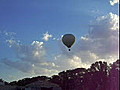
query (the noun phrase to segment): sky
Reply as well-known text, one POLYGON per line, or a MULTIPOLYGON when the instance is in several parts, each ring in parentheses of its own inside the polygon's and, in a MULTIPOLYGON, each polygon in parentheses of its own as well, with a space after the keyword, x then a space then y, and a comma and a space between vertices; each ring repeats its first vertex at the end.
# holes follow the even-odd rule
POLYGON ((26 77, 30 77, 42 75, 51 76, 57 74, 62 71, 65 70, 79 68, 83 67, 84 68, 89 68, 91 64, 97 61, 105 61, 111 63, 118 59, 118 37, 119 33, 118 28, 119 19, 118 10, 118 6, 119 0, 0 0, 0 78, 9 82, 16 80, 22 79, 26 77), (70 53, 64 44, 62 43, 61 39, 64 34, 73 34, 76 38, 75 44, 72 47, 70 53))

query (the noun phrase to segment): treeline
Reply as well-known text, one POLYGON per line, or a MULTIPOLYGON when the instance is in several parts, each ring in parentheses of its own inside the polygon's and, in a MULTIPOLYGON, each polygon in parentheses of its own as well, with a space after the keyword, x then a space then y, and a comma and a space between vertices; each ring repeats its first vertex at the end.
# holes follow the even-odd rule
POLYGON ((21 80, 17 81, 10 82, 9 85, 13 85, 24 86, 31 83, 39 80, 48 81, 59 85, 62 89, 63 90, 119 90, 119 69, 120 71, 119 63, 120 61, 118 60, 112 64, 108 65, 107 62, 103 62, 101 61, 93 63, 90 67, 90 68, 87 69, 83 68, 79 68, 71 70, 68 70, 58 73, 58 75, 53 75, 52 77, 42 76, 35 77, 31 78, 25 78, 21 80))

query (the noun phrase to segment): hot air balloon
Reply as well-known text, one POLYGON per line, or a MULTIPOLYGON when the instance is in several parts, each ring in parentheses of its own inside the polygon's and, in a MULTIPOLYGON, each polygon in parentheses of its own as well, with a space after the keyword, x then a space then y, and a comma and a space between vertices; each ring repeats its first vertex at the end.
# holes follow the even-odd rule
POLYGON ((71 47, 74 43, 75 41, 75 36, 71 34, 65 34, 62 38, 62 40, 63 44, 67 46, 69 48, 69 52, 71 47))

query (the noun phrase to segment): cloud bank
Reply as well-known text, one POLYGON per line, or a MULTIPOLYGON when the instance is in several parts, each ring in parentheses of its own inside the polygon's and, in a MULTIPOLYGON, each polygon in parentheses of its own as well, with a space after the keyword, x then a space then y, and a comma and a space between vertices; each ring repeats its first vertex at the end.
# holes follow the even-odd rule
MULTIPOLYGON (((88 33, 80 38, 74 46, 71 51, 72 52, 67 51, 67 50, 63 45, 59 39, 59 41, 55 40, 60 43, 60 46, 62 53, 59 54, 54 56, 54 59, 50 61, 48 57, 47 59, 47 55, 49 55, 47 50, 45 47, 45 43, 43 42, 38 41, 34 41, 29 45, 24 45, 17 41, 13 39, 7 40, 6 41, 9 45, 15 51, 17 60, 13 60, 6 58, 1 61, 4 63, 4 64, 19 70, 23 72, 35 74, 48 75, 52 75, 64 70, 69 69, 78 68, 82 67, 87 68, 91 65, 90 64, 96 61, 103 60, 103 61, 112 62, 118 59, 118 49, 119 51, 118 44, 118 40, 119 30, 118 32, 119 25, 118 21, 119 19, 118 15, 111 13, 107 14, 109 15, 99 17, 90 24, 90 29, 88 33)), ((46 41, 47 41, 53 36, 47 33, 43 35, 45 36, 42 38, 46 41)))
POLYGON ((55 72, 57 71, 53 69, 55 68, 50 68, 55 66, 54 63, 50 62, 47 61, 46 58, 45 59, 47 53, 46 52, 46 48, 44 47, 44 43, 39 41, 34 41, 29 45, 25 45, 19 44, 21 43, 14 40, 7 40, 7 43, 9 43, 10 47, 14 50, 16 54, 17 60, 12 60, 5 58, 6 59, 2 59, 2 62, 7 65, 14 68, 26 73, 37 74, 50 75, 54 73, 55 72))
POLYGON ((57 69, 69 69, 81 67, 85 67, 87 68, 89 67, 91 63, 101 60, 102 61, 107 61, 108 63, 112 63, 114 61, 118 59, 118 49, 119 51, 118 38, 119 33, 118 29, 119 25, 118 21, 119 19, 118 15, 111 13, 107 14, 109 15, 99 17, 91 23, 89 33, 86 35, 81 37, 79 41, 76 44, 71 50, 71 52, 68 52, 65 47, 64 48, 61 44, 62 54, 55 57, 56 61, 56 65, 60 68, 57 69))

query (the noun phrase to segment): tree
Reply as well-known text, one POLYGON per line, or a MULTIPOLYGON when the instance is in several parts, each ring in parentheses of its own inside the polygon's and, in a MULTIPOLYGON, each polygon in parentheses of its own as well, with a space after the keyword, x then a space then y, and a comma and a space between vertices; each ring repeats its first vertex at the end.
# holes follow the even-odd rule
POLYGON ((93 90, 91 89, 98 90, 106 90, 106 86, 108 77, 107 75, 109 72, 108 73, 109 69, 109 68, 106 62, 104 62, 98 61, 100 62, 96 62, 91 65, 91 66, 88 70, 85 76, 84 81, 84 90, 93 90))
POLYGON ((110 67, 111 69, 110 68, 109 79, 109 84, 107 85, 109 85, 108 89, 111 90, 119 90, 119 79, 120 81, 119 73, 120 69, 119 65, 120 61, 118 59, 117 61, 113 63, 110 67))

